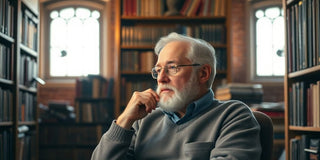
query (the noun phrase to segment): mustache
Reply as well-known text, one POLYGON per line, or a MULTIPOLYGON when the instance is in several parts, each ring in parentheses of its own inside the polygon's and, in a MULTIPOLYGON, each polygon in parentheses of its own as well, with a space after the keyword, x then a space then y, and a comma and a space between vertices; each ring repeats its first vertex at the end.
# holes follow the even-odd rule
POLYGON ((169 89, 175 91, 176 91, 176 88, 168 84, 162 84, 157 86, 157 91, 156 89, 157 94, 160 94, 160 91, 163 89, 169 89))

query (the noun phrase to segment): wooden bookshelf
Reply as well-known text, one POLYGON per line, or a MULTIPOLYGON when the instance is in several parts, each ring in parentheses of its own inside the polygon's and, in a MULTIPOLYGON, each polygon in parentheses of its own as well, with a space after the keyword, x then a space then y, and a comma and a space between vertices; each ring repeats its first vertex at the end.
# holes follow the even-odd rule
POLYGON ((106 79, 99 75, 89 75, 89 76, 76 79, 76 96, 74 104, 74 107, 68 105, 67 102, 50 102, 48 106, 49 110, 45 113, 42 113, 42 121, 39 128, 39 143, 40 149, 39 160, 50 160, 64 159, 83 160, 90 159, 93 151, 102 136, 107 130, 114 118, 114 109, 113 86, 113 79, 106 79), (60 110, 63 108, 69 108, 68 113, 67 110, 60 110), (59 107, 61 104, 69 107, 59 107), (70 113, 74 115, 74 117, 70 116, 70 113), (63 116, 59 115, 63 114, 63 116))
POLYGON ((38 0, 0 0, 0 74, 0 159, 10 159, 14 160, 23 159, 29 160, 38 159, 38 137, 37 98, 37 86, 35 78, 38 78, 38 53, 39 21, 38 0))
MULTIPOLYGON (((212 7, 211 12, 205 12, 199 5, 199 11, 195 14, 185 14, 170 16, 165 16, 167 9, 166 5, 164 1, 142 1, 138 0, 133 4, 128 4, 130 0, 120 0, 115 3, 117 8, 116 15, 116 38, 117 36, 116 46, 117 54, 115 58, 117 65, 119 69, 115 70, 117 76, 115 82, 115 115, 118 117, 126 105, 133 91, 141 91, 150 88, 156 89, 156 81, 152 79, 150 72, 156 61, 153 49, 155 44, 159 38, 173 32, 184 34, 203 39, 212 44, 216 50, 218 64, 217 65, 217 76, 213 88, 215 89, 219 84, 230 81, 230 71, 229 40, 229 22, 230 0, 225 1, 221 0, 210 0, 211 3, 217 3, 221 5, 220 7, 212 7), (147 58, 149 62, 145 69, 141 69, 141 62, 146 60, 138 56, 145 52, 153 52, 153 57, 147 58), (129 58, 133 64, 127 64, 129 58), (133 70, 127 70, 128 67, 133 70)), ((180 12, 181 11, 185 4, 181 4, 180 12)), ((197 1, 192 1, 196 6, 197 1)), ((205 3, 210 1, 204 0, 205 3)))
POLYGON ((48 160, 66 159, 81 160, 86 160, 91 158, 91 154, 98 143, 104 132, 108 129, 108 125, 105 123, 90 123, 68 122, 46 122, 44 123, 40 123, 39 135, 39 144, 40 152, 39 159, 48 160))
POLYGON ((284 84, 285 88, 285 142, 286 158, 287 160, 300 159, 310 160, 310 156, 316 156, 316 154, 303 151, 314 147, 320 147, 311 145, 311 138, 314 142, 320 140, 320 105, 319 101, 320 83, 320 38, 319 1, 315 0, 283 0, 284 12, 285 12, 286 40, 286 71, 284 84))

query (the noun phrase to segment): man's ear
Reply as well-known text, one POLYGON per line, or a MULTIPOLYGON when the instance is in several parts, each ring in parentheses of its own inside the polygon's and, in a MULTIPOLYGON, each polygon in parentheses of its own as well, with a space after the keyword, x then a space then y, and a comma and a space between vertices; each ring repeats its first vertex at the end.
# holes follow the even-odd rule
POLYGON ((209 80, 211 73, 211 69, 210 65, 206 64, 205 64, 203 65, 202 65, 200 70, 199 71, 199 83, 205 83, 209 80))

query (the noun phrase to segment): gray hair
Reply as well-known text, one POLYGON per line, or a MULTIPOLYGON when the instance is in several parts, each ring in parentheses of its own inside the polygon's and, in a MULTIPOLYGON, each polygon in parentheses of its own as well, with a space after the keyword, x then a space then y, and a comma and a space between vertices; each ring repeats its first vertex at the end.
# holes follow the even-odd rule
POLYGON ((154 50, 157 56, 158 55, 159 55, 163 47, 169 43, 175 41, 180 41, 187 42, 191 45, 188 52, 187 57, 192 63, 205 64, 209 64, 211 68, 212 72, 209 79, 207 84, 209 89, 210 87, 211 89, 216 73, 216 61, 215 50, 212 45, 205 41, 201 39, 198 39, 186 36, 173 32, 166 36, 160 38, 160 39, 156 44, 154 50))

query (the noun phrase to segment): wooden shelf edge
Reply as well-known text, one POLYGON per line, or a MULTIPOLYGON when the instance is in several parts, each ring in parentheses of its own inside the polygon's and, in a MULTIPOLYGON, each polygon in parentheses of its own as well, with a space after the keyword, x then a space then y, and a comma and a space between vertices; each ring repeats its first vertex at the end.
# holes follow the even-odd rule
POLYGON ((0 126, 3 127, 9 126, 7 127, 13 126, 13 122, 11 121, 8 121, 4 122, 0 122, 0 126))
POLYGON ((12 85, 15 83, 11 80, 8 80, 6 79, 0 78, 0 84, 12 85))
POLYGON ((20 44, 20 47, 24 54, 25 53, 26 53, 31 56, 36 57, 38 56, 38 53, 32 49, 28 47, 23 44, 20 44))
POLYGON ((165 21, 182 20, 184 21, 189 20, 195 21, 204 20, 225 20, 226 18, 226 16, 121 16, 121 19, 124 20, 141 20, 145 21, 148 20, 153 21, 157 20, 157 21, 161 20, 165 21))
POLYGON ((26 125, 30 126, 37 125, 37 122, 35 121, 20 121, 19 120, 18 125, 26 125))
POLYGON ((320 65, 319 65, 309 68, 294 72, 290 73, 288 73, 288 78, 295 78, 307 75, 314 74, 319 74, 320 72, 320 65))
POLYGON ((320 128, 319 127, 315 127, 301 126, 289 126, 289 131, 305 131, 316 132, 320 132, 320 128))
POLYGON ((3 40, 4 40, 10 43, 14 43, 15 40, 11 37, 7 35, 0 32, 0 39, 3 40))
POLYGON ((19 86, 19 90, 20 88, 21 90, 33 93, 37 93, 37 88, 32 87, 28 87, 20 84, 19 86))
POLYGON ((34 15, 35 14, 37 17, 39 14, 38 9, 39 11, 39 4, 38 0, 21 0, 24 4, 25 5, 26 5, 28 9, 32 11, 34 15))

